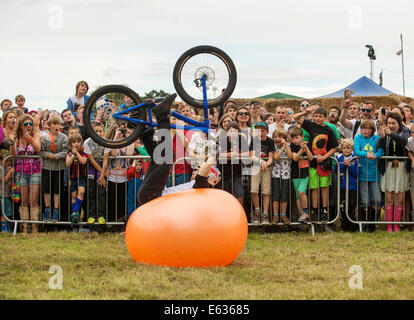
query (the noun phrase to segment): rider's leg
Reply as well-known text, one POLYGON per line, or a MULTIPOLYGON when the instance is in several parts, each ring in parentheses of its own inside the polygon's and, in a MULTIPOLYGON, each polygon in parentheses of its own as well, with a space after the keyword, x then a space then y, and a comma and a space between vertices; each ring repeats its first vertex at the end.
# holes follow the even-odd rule
MULTIPOLYGON (((139 191, 138 198, 141 205, 149 201, 159 197, 167 184, 172 164, 172 161, 165 161, 168 159, 173 159, 172 155, 173 151, 172 146, 172 139, 170 133, 161 135, 161 140, 158 144, 154 142, 154 130, 148 129, 142 134, 142 140, 148 152, 151 157, 151 161, 147 173, 139 191), (161 152, 154 157, 154 151, 157 146, 162 147, 164 152, 161 152)), ((157 106, 152 109, 152 111, 156 117, 159 131, 163 130, 170 130, 170 125, 169 114, 171 105, 174 100, 176 95, 169 96, 157 106)))

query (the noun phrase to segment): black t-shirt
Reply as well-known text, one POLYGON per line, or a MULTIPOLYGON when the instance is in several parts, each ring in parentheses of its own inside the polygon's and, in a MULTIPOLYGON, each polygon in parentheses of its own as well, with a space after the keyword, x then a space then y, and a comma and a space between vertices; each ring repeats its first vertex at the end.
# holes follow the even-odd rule
MULTIPOLYGON (((309 160, 307 159, 299 159, 299 161, 293 161, 292 159, 291 166, 291 178, 294 179, 301 179, 307 177, 309 174, 309 160)), ((301 150, 301 146, 300 145, 296 145, 292 143, 290 146, 292 153, 297 153, 301 150)), ((303 153, 302 156, 306 155, 306 153, 303 153)))
POLYGON ((262 159, 264 158, 268 158, 270 152, 275 152, 275 148, 274 143, 272 139, 268 137, 263 141, 261 141, 259 137, 254 137, 251 141, 249 148, 250 151, 254 151, 254 155, 258 158, 262 159))
MULTIPOLYGON (((309 142, 308 140, 309 148, 314 156, 322 156, 329 152, 332 149, 338 147, 338 142, 334 133, 331 128, 325 125, 321 126, 317 124, 310 120, 303 120, 302 128, 309 133, 309 142)), ((310 164, 310 168, 317 168, 317 163, 316 159, 313 159, 310 164)))
MULTIPOLYGON (((233 159, 230 158, 221 160, 220 158, 218 166, 222 173, 222 177, 224 181, 231 179, 235 177, 241 177, 242 173, 242 160, 238 159, 239 158, 233 159)), ((226 143, 225 147, 227 152, 232 152, 244 153, 249 151, 249 148, 247 140, 244 135, 240 135, 231 142, 227 139, 225 139, 226 143)), ((220 145, 220 147, 224 147, 220 145)))

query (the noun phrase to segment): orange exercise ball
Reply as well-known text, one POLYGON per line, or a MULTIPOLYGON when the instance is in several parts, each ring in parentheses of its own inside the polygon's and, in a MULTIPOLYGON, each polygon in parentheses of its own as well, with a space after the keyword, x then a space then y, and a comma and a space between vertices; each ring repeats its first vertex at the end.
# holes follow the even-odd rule
POLYGON ((201 267, 224 266, 233 262, 241 252, 247 239, 248 227, 246 216, 243 208, 235 197, 225 191, 214 189, 194 189, 171 194, 155 199, 136 209, 129 218, 126 229, 126 245, 131 256, 135 262, 166 266, 185 267, 201 267))

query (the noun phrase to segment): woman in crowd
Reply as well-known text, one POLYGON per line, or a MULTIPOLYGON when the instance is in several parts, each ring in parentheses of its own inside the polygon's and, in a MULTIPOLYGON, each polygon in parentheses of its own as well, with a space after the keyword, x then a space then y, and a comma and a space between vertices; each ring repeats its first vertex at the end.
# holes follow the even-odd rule
POLYGON ((245 194, 242 181, 242 169, 240 157, 249 157, 249 148, 246 137, 240 133, 239 125, 235 122, 230 122, 227 126, 227 133, 226 137, 222 137, 220 141, 221 150, 220 153, 219 168, 222 173, 222 182, 218 185, 221 189, 231 193, 243 204, 243 200, 245 194))
MULTIPOLYGON (((108 221, 118 221, 126 218, 127 208, 126 204, 127 188, 128 179, 127 172, 130 166, 129 159, 109 159, 110 156, 115 158, 121 156, 132 156, 134 153, 134 145, 133 143, 126 147, 118 149, 113 149, 105 148, 104 153, 104 158, 102 168, 102 172, 106 172, 108 168, 108 196, 108 211, 107 215, 108 221)), ((111 126, 106 134, 106 139, 119 140, 129 133, 130 129, 122 128, 116 125, 111 126)), ((101 175, 97 182, 104 187, 106 187, 106 179, 105 175, 101 175)))
POLYGON ((17 115, 15 111, 14 110, 10 110, 5 113, 5 114, 3 118, 2 123, 4 134, 4 138, 2 144, 2 148, 9 150, 10 150, 10 144, 12 144, 14 139, 15 134, 15 130, 17 119, 17 115))
POLYGON ((251 134, 250 125, 251 125, 250 120, 250 115, 249 108, 245 105, 243 106, 238 108, 237 114, 236 116, 236 120, 238 124, 240 131, 245 137, 248 141, 249 145, 250 143, 251 138, 251 134))
POLYGON ((216 140, 219 141, 221 135, 226 135, 227 130, 227 126, 230 122, 234 121, 233 118, 230 113, 224 113, 218 124, 218 127, 216 135, 216 140))
MULTIPOLYGON (((39 119, 27 115, 23 115, 18 119, 13 138, 13 143, 10 151, 13 156, 22 156, 17 159, 16 164, 16 181, 20 183, 21 197, 20 216, 22 220, 28 220, 39 221, 39 202, 40 190, 41 160, 38 158, 27 158, 24 156, 37 156, 41 148, 41 133, 39 127, 39 119), (30 216, 29 213, 29 204, 30 206, 30 216)), ((32 232, 37 234, 38 224, 32 224, 32 232)), ((27 232, 27 224, 23 224, 23 232, 27 232)))
MULTIPOLYGON (((386 221, 401 221, 405 197, 405 192, 409 190, 409 174, 410 168, 406 160, 396 159, 383 159, 379 161, 379 169, 382 175, 381 180, 381 189, 385 194, 385 203, 386 221)), ((383 124, 380 130, 381 138, 377 145, 385 151, 384 155, 388 157, 403 157, 407 156, 406 144, 410 135, 408 128, 404 127, 402 122, 402 118, 398 112, 392 112, 387 115, 387 123, 383 124)), ((388 232, 398 232, 401 227, 397 224, 388 224, 386 228, 388 232)))

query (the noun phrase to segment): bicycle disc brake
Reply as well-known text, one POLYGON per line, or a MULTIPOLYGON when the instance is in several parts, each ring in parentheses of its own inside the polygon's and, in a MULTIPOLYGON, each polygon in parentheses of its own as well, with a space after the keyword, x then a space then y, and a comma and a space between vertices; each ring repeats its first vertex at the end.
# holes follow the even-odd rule
POLYGON ((195 72, 195 76, 194 74, 195 79, 194 81, 197 87, 201 87, 202 85, 202 77, 205 76, 206 82, 206 84, 208 87, 214 83, 215 79, 215 74, 214 70, 207 66, 205 66, 198 68, 195 72))

